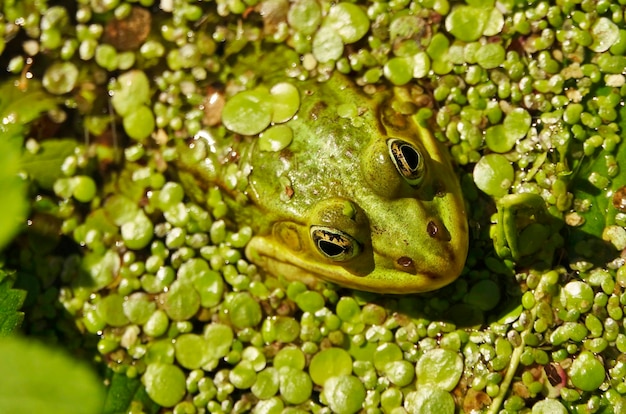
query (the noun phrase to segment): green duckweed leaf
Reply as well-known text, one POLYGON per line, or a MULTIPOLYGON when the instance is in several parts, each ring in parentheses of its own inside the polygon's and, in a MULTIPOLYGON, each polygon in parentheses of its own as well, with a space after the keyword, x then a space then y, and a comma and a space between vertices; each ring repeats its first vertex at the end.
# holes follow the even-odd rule
POLYGON ((601 361, 594 356, 590 351, 583 351, 573 362, 569 372, 570 377, 573 384, 584 391, 594 391, 603 383, 605 376, 605 368, 601 361))
POLYGON ((424 414, 428 413, 451 414, 455 413, 454 398, 447 392, 438 388, 428 385, 430 386, 421 386, 415 391, 409 392, 406 397, 404 403, 404 407, 410 414, 424 414))
POLYGON ((462 375, 464 364, 463 360, 458 353, 447 349, 434 349, 427 352, 421 357, 416 365, 417 382, 418 388, 422 386, 433 386, 450 392, 457 384, 462 375))
POLYGON ((604 17, 600 17, 592 26, 590 31, 593 41, 589 48, 595 52, 605 52, 614 44, 618 41, 620 36, 619 31, 619 27, 608 18, 604 17))
POLYGON ((263 131, 270 125, 272 118, 272 100, 267 90, 261 88, 257 90, 239 92, 228 100, 224 107, 222 115, 222 122, 227 129, 236 133, 244 135, 255 135, 263 131))
POLYGON ((331 7, 324 23, 333 28, 345 44, 351 44, 361 39, 367 32, 369 28, 370 22, 366 13, 358 6, 354 4, 346 2, 340 2, 331 7))
POLYGON ((508 193, 510 187, 514 177, 514 173, 513 168, 508 160, 503 156, 499 154, 489 154, 482 157, 475 166, 473 175, 476 186, 484 192, 495 197, 501 197, 508 193))
POLYGON ((309 372, 313 382, 319 385, 323 385, 328 379, 334 376, 338 376, 349 375, 352 371, 352 359, 346 350, 339 348, 328 348, 321 351, 312 358, 309 369, 309 372))
POLYGON ((479 39, 482 34, 490 16, 490 10, 483 8, 475 7, 468 5, 463 5, 455 8, 447 17, 445 23, 446 29, 458 39, 467 42, 471 42, 479 39))
POLYGON ((162 362, 156 362, 148 365, 143 377, 142 382, 145 384, 147 393, 155 402, 164 407, 172 407, 182 400, 185 394, 185 375, 182 369, 175 365, 162 362))

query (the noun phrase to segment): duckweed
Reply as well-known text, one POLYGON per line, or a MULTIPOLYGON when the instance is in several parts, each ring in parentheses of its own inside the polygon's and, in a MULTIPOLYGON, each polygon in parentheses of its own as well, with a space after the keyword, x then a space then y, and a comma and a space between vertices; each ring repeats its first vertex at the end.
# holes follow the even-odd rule
POLYGON ((410 414, 421 414, 434 413, 451 414, 455 412, 454 398, 450 394, 438 388, 434 387, 424 386, 415 391, 408 393, 405 399, 404 407, 410 414))
POLYGON ((156 309, 156 304, 152 301, 150 299, 148 295, 142 292, 135 292, 129 296, 122 304, 124 314, 132 324, 142 325, 147 322, 156 309))
POLYGON ((298 32, 304 35, 314 34, 322 19, 322 10, 320 5, 316 2, 310 2, 303 0, 294 3, 294 5, 289 8, 287 19, 291 27, 298 32))
POLYGON ((187 333, 179 336, 174 344, 177 362, 183 367, 189 369, 197 369, 203 366, 207 362, 207 355, 206 342, 202 336, 187 333))
POLYGON ((445 25, 447 31, 453 35, 459 40, 466 42, 471 42, 479 39, 482 34, 489 17, 489 9, 476 7, 467 5, 461 5, 454 8, 446 18, 445 25))
POLYGON ((273 123, 284 123, 291 119, 298 111, 300 104, 300 98, 298 88, 290 83, 285 82, 281 82, 274 85, 270 90, 270 94, 274 98, 272 120, 273 123))
POLYGON ((451 391, 457 384, 462 374, 464 366, 463 360, 458 353, 445 349, 432 349, 424 354, 418 361, 416 366, 417 382, 418 385, 426 386, 430 385, 444 390, 451 391))
POLYGON ((138 141, 142 141, 151 135, 155 126, 155 119, 152 111, 147 105, 141 105, 131 113, 124 117, 123 122, 123 126, 125 131, 129 137, 138 141))
POLYGON ((340 348, 328 348, 316 354, 310 362, 309 371, 311 378, 316 385, 324 385, 330 378, 349 375, 352 371, 352 359, 347 351, 340 348))
POLYGON ((136 214, 132 221, 128 221, 121 226, 120 229, 122 238, 126 246, 131 249, 136 250, 142 249, 148 245, 152 239, 154 228, 153 224, 145 214, 144 212, 140 210, 136 214))
POLYGON ((311 379, 305 372, 291 367, 287 366, 279 369, 279 379, 280 383, 279 388, 282 397, 288 404, 300 404, 309 399, 312 391, 312 384, 311 379))
POLYGON ((259 149, 263 151, 280 151, 289 146, 293 138, 293 132, 291 128, 285 125, 278 125, 269 128, 262 133, 259 137, 259 149))
POLYGON ((73 186, 72 195, 77 201, 82 202, 90 202, 96 196, 97 190, 96 185, 93 179, 88 176, 81 175, 73 177, 71 186, 73 186))
MULTIPOLYGON (((625 32, 621 5, 608 2, 514 3, 402 2, 204 2, 170 6, 121 2, 80 4, 76 10, 28 1, 29 16, 21 18, 22 6, 7 5, 0 19, 0 53, 19 90, 34 90, 37 81, 60 103, 28 129, 26 147, 32 204, 28 225, 4 256, 3 265, 16 267, 21 288, 29 288, 25 333, 59 342, 72 335, 67 346, 98 351, 113 376, 140 380, 151 400, 133 401, 133 408, 154 403, 177 412, 378 412, 589 412, 624 408, 624 370, 619 355, 626 352, 626 338, 620 329, 624 311, 623 217, 615 215, 610 200, 621 186, 625 32), (293 132, 288 123, 300 109, 299 79, 326 79, 334 69, 350 75, 369 94, 389 85, 425 88, 410 98, 437 137, 449 147, 464 188, 473 240, 462 278, 442 290, 423 295, 390 297, 286 281, 262 274, 246 260, 245 247, 254 235, 249 227, 233 228, 231 216, 245 200, 244 190, 250 171, 239 171, 235 161, 247 155, 242 142, 259 140, 255 148, 288 157, 293 132), (492 197, 509 206, 509 194, 530 208, 508 216, 510 227, 498 234, 517 237, 517 254, 494 248, 487 227, 497 222, 492 197), (282 81, 266 86, 260 57, 279 43, 295 53, 282 81), (183 171, 181 148, 194 147, 194 171, 183 171), (54 317, 62 313, 75 318, 75 331, 54 317), (157 24, 134 17, 147 12, 157 24), (57 140, 66 150, 54 150, 57 140)), ((38 98, 3 113, 3 133, 13 127, 10 119, 47 98, 38 98)), ((339 117, 359 119, 359 106, 349 103, 336 109, 339 117)), ((12 97, 0 101, 0 110, 21 100, 12 97)), ((281 177, 287 201, 290 181, 281 177)))
POLYGON ((360 411, 366 396, 366 391, 361 381, 356 377, 348 375, 334 376, 330 378, 324 383, 323 392, 324 397, 328 402, 329 407, 336 413, 341 414, 351 414, 360 411))
POLYGON ((265 90, 258 90, 241 92, 229 99, 223 109, 222 116, 222 121, 225 127, 234 132, 244 135, 254 135, 258 134, 264 130, 270 125, 272 118, 272 107, 270 94, 265 90))
POLYGON ((331 27, 325 26, 315 32, 312 44, 312 52, 316 60, 321 63, 331 62, 340 58, 343 52, 344 46, 341 36, 334 30, 331 27))
POLYGON ((208 350, 210 359, 216 361, 226 356, 231 347, 234 338, 234 334, 232 330, 229 326, 221 324, 209 324, 204 331, 204 336, 207 342, 207 350, 208 350))
POLYGON ((174 365, 170 364, 156 362, 148 365, 145 373, 142 378, 147 392, 151 399, 161 406, 168 407, 172 407, 178 403, 185 395, 185 375, 181 369, 174 365))
POLYGON ((606 373, 603 365, 590 351, 582 351, 572 363, 569 373, 573 385, 584 391, 592 391, 598 388, 603 383, 606 373))
POLYGON ((132 70, 122 74, 118 77, 112 92, 111 103, 116 112, 121 116, 125 117, 131 114, 137 109, 145 104, 149 101, 151 93, 151 87, 148 78, 144 72, 139 70, 132 70))
POLYGON ((501 197, 508 193, 513 182, 514 174, 513 168, 509 161, 504 157, 498 154, 490 154, 481 158, 474 168, 473 176, 476 186, 483 191, 488 194, 495 197, 501 197))
POLYGON ((281 350, 275 355, 274 362, 274 367, 279 368, 286 366, 294 368, 300 370, 304 369, 306 362, 305 355, 301 349, 293 346, 287 346, 281 350))
POLYGON ((59 62, 48 67, 42 79, 43 86, 51 93, 57 95, 62 95, 71 92, 75 87, 78 81, 79 71, 75 64, 71 62, 65 62, 61 63, 59 62))
POLYGON ((262 400, 266 400, 275 396, 279 389, 280 379, 277 368, 267 368, 257 374, 255 381, 251 388, 251 392, 258 398, 262 400))

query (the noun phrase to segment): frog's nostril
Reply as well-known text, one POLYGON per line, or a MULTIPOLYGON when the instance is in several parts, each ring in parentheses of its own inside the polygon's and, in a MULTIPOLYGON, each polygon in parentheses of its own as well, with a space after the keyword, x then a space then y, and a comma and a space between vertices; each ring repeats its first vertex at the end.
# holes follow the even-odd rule
POLYGON ((415 264, 412 258, 404 256, 401 256, 396 262, 396 267, 398 270, 413 274, 417 273, 416 272, 416 269, 415 264))
POLYGON ((429 221, 427 225, 427 231, 430 237, 436 237, 439 231, 439 228, 437 224, 433 221, 429 221))
POLYGON ((447 229, 444 225, 433 220, 429 220, 427 224, 426 230, 428 235, 432 238, 437 239, 443 241, 451 241, 451 236, 447 229))

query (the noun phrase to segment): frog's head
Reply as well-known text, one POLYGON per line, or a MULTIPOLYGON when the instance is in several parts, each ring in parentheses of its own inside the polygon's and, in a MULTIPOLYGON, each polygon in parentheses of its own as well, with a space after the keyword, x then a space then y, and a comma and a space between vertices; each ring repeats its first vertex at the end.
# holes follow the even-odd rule
POLYGON ((348 80, 336 75, 312 94, 306 94, 298 118, 289 122, 294 132, 294 140, 287 151, 277 154, 259 152, 250 180, 251 196, 266 211, 270 224, 266 233, 255 236, 247 247, 247 257, 272 273, 307 281, 319 278, 356 289, 384 293, 406 293, 430 291, 450 283, 458 277, 465 263, 468 241, 464 203, 457 178, 448 159, 446 149, 412 116, 400 116, 390 103, 388 96, 371 97, 358 92, 348 80), (346 101, 355 103, 359 109, 358 121, 337 116, 336 106, 346 101))

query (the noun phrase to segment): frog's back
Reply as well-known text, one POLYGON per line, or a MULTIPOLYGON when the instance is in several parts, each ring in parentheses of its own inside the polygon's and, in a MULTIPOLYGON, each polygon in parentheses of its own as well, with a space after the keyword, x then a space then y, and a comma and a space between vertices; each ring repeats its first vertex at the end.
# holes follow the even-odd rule
POLYGON ((301 105, 296 116, 287 123, 293 134, 291 145, 280 151, 262 151, 251 149, 249 162, 252 167, 248 194, 266 213, 295 221, 302 221, 307 212, 321 199, 328 197, 340 197, 353 198, 356 187, 365 185, 360 170, 360 161, 370 142, 381 136, 380 125, 377 114, 378 102, 389 93, 380 92, 371 97, 347 89, 347 81, 343 75, 336 75, 326 82, 310 80, 299 85, 301 105))

